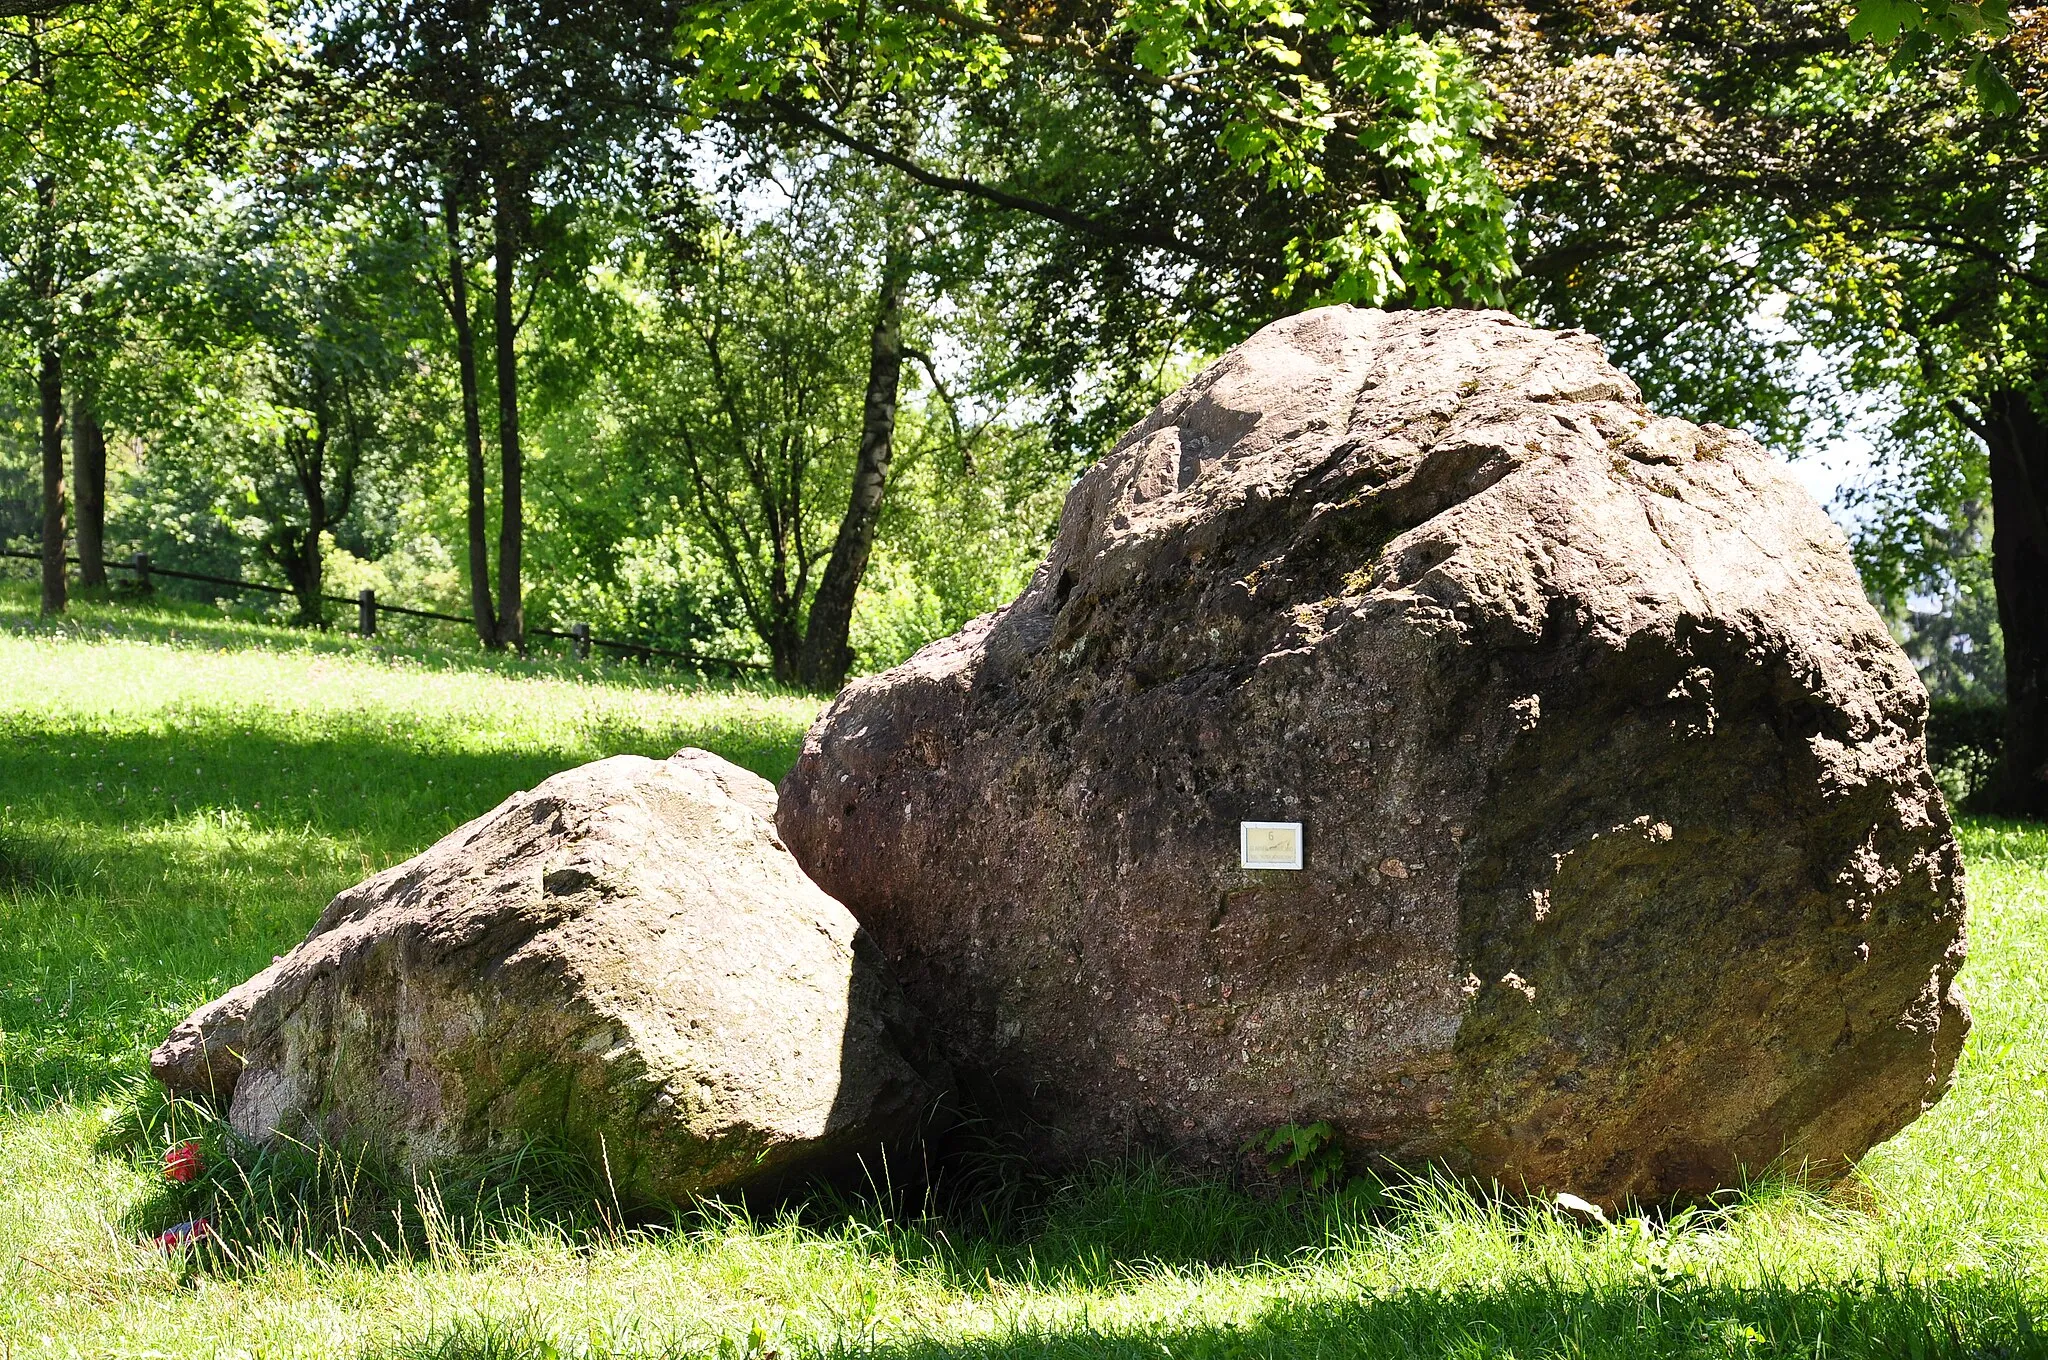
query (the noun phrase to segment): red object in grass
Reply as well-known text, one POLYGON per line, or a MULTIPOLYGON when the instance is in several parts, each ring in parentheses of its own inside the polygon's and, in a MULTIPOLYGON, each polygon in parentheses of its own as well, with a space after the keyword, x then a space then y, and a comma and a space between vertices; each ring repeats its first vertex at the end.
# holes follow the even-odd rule
POLYGON ((195 1243, 212 1236, 209 1218, 201 1217, 179 1224, 158 1235, 155 1242, 161 1248, 170 1249, 195 1243))
POLYGON ((164 1162, 166 1175, 174 1182, 187 1183, 196 1178, 204 1169, 197 1140, 189 1140, 166 1151, 164 1162))

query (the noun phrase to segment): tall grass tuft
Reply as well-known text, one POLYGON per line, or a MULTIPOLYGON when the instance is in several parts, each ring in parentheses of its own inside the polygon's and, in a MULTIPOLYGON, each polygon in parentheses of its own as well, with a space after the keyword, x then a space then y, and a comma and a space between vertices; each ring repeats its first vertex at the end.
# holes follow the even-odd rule
POLYGON ((178 1224, 205 1220, 208 1232, 191 1254, 196 1265, 244 1273, 286 1256, 374 1264, 419 1260, 452 1269, 511 1241, 545 1238, 575 1247, 618 1240, 631 1226, 614 1191, 580 1153, 528 1140, 484 1156, 436 1159, 427 1165, 410 1165, 363 1147, 281 1137, 259 1144, 242 1138, 212 1104, 145 1088, 121 1104, 98 1144, 105 1152, 125 1152, 157 1183, 129 1209, 126 1224, 143 1236, 156 1236, 178 1224), (182 1184, 155 1174, 166 1148, 195 1147, 202 1170, 182 1184))

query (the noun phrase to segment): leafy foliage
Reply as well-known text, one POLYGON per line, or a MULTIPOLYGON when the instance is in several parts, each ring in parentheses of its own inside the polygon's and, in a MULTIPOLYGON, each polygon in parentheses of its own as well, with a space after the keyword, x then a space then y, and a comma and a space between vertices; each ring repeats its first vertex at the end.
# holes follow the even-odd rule
MULTIPOLYGON (((1367 8, 1330 0, 1295 8, 1292 0, 1136 0, 1103 9, 908 2, 880 7, 837 0, 761 3, 700 4, 683 25, 683 54, 695 63, 690 92, 701 118, 730 103, 801 101, 831 109, 859 97, 958 99, 968 107, 990 91, 1058 99, 1083 90, 1143 111, 1142 133, 1221 150, 1224 173, 1309 213, 1269 259, 1271 295, 1297 300, 1495 300, 1510 270, 1500 197, 1482 158, 1482 140, 1491 129, 1492 104, 1454 44, 1377 24, 1367 8)), ((1045 198, 1030 200, 1060 221, 1197 260, 1214 253, 1177 226, 1140 232, 1097 216, 1108 204, 1073 205, 1045 198)), ((1057 168, 1040 147, 1027 169, 1040 179, 1057 168)), ((1101 150, 1098 144, 1063 148, 1052 159, 1101 150)), ((1180 214, 1181 205, 1152 200, 1146 207, 1180 214)))
POLYGON ((633 443, 658 457, 675 495, 714 543, 744 611, 785 675, 792 674, 812 579, 825 554, 838 507, 829 504, 833 450, 848 448, 859 438, 865 281, 860 258, 837 244, 845 224, 835 213, 815 211, 820 185, 799 180, 779 218, 739 231, 715 229, 703 240, 701 257, 673 271, 658 311, 650 313, 633 443))
MULTIPOLYGON (((1984 660, 2001 655, 1988 598, 1992 484, 1984 439, 1999 410, 2042 397, 2044 293, 2033 255, 2048 186, 2040 171, 2039 128, 2006 93, 2041 90, 2040 10, 1930 6, 1909 26, 1900 6, 1886 11, 1914 34, 1972 43, 1970 64, 1920 60, 1916 44, 1883 51, 1853 37, 1833 11, 1785 2, 1743 15, 1679 5, 1591 9, 1558 22, 1518 19, 1478 48, 1508 107, 1502 167, 1516 204, 1522 304, 1546 318, 1599 332, 1659 405, 1751 430, 1795 454, 1817 434, 1869 429, 1879 456, 1876 476, 1849 496, 1866 583, 1923 658, 1930 684, 1981 693, 1984 660), (1937 642, 1926 602, 1954 600, 1972 632, 1937 642)), ((2010 532, 2025 513, 2010 503, 1996 514, 2010 532)))
POLYGON ((1311 1192, 1333 1190, 1344 1184, 1346 1167, 1343 1149, 1336 1140, 1334 1128, 1328 1122, 1318 1121, 1307 1125, 1293 1124, 1283 1125, 1253 1136, 1245 1145, 1245 1150, 1263 1158, 1269 1174, 1277 1178, 1296 1178, 1311 1192))

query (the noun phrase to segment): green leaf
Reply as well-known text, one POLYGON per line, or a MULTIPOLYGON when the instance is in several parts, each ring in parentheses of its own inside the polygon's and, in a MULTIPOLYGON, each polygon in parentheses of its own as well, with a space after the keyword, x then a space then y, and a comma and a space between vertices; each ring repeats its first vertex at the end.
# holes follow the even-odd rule
POLYGON ((2022 105, 2020 97, 1996 66, 1988 52, 1979 54, 1971 64, 1966 74, 1986 112, 1996 116, 2006 116, 2019 112, 2022 105))
POLYGON ((1897 44, 1887 69, 1895 73, 1901 73, 1912 69, 1934 53, 1936 46, 1934 36, 1922 28, 1908 34, 1897 44))
POLYGON ((1868 38, 1887 44, 1897 41, 1902 32, 1921 29, 1926 17, 1921 5, 1913 0, 1856 0, 1848 30, 1850 38, 1860 40, 1868 38))

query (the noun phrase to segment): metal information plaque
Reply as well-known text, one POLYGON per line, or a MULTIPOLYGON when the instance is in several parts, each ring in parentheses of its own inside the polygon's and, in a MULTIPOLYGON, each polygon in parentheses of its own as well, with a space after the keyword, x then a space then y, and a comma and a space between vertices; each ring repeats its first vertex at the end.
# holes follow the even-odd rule
POLYGON ((1300 870, 1303 866, 1303 842, 1302 823, 1296 822, 1245 821, 1241 823, 1240 844, 1242 869, 1261 869, 1300 870))

